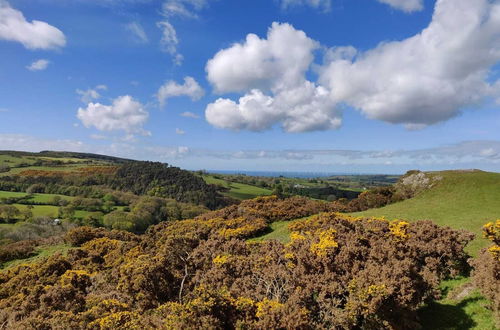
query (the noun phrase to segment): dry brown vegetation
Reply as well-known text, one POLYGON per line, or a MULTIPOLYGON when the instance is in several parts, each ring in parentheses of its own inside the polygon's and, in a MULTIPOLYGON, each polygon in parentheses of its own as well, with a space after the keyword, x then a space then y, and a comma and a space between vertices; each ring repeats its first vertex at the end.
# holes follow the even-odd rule
POLYGON ((500 220, 486 224, 483 228, 484 237, 490 240, 493 244, 488 248, 483 250, 478 257, 472 263, 474 267, 473 279, 474 283, 491 302, 491 307, 496 317, 497 325, 500 326, 500 220))
POLYGON ((423 303, 439 296, 439 281, 463 271, 467 257, 462 248, 473 238, 471 234, 437 226, 427 221, 410 223, 373 218, 354 218, 333 212, 336 205, 299 198, 280 200, 273 196, 245 202, 189 220, 162 223, 152 227, 143 235, 84 227, 74 229, 65 238, 76 247, 64 255, 55 255, 44 261, 12 267, 0 273, 0 323, 8 328, 47 329, 63 328, 80 329, 151 329, 155 328, 262 329, 362 328, 369 329, 405 329, 419 326, 416 311, 423 303), (323 213, 293 224, 290 243, 245 241, 266 229, 269 223, 276 220, 290 220, 319 213, 323 213))

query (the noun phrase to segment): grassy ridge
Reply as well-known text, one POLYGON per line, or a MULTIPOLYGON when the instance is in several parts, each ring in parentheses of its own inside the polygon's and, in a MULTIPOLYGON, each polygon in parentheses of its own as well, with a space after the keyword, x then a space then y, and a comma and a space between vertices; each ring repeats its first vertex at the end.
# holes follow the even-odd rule
POLYGON ((251 199, 260 196, 264 196, 272 194, 271 190, 255 186, 240 183, 232 182, 216 178, 210 175, 204 175, 202 176, 206 183, 218 185, 229 189, 231 189, 223 194, 233 198, 241 200, 247 199, 251 199))
POLYGON ((483 225, 500 217, 500 174, 478 171, 469 172, 459 171, 446 171, 431 174, 442 176, 442 180, 434 187, 421 193, 413 198, 378 209, 374 209, 354 214, 358 216, 384 216, 390 219, 420 220, 429 219, 442 226, 449 226, 456 229, 464 229, 476 233, 476 239, 470 243, 467 248, 470 253, 474 255, 482 248, 488 245, 487 241, 481 237, 481 230, 483 225))

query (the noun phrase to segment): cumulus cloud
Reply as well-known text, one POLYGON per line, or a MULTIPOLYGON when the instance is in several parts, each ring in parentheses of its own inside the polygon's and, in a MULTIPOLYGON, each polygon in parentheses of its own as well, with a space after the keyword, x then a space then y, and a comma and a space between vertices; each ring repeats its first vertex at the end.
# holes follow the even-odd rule
POLYGON ((198 83, 194 78, 188 76, 184 78, 184 84, 179 84, 172 80, 167 82, 162 86, 159 89, 157 93, 157 98, 161 106, 164 106, 168 98, 182 96, 188 96, 191 100, 195 101, 199 99, 204 96, 205 92, 204 90, 198 83))
POLYGON ((42 71, 46 69, 50 63, 51 62, 45 59, 40 59, 33 62, 28 66, 26 68, 31 71, 42 71))
POLYGON ((258 89, 253 90, 239 99, 238 103, 228 99, 220 98, 206 107, 206 120, 215 127, 236 130, 264 131, 281 122, 285 131, 294 133, 318 130, 336 129, 342 124, 341 115, 336 109, 330 98, 327 90, 310 82, 305 82, 304 84, 281 92, 273 97, 265 95, 258 89))
POLYGON ((281 6, 284 10, 290 7, 299 6, 310 6, 310 7, 324 11, 328 11, 331 9, 332 1, 333 0, 280 0, 281 6))
POLYGON ((105 85, 99 85, 94 88, 86 89, 88 90, 83 90, 77 89, 76 92, 80 96, 80 100, 84 103, 86 104, 91 102, 101 97, 99 90, 107 90, 107 86, 105 85))
POLYGON ((221 50, 207 63, 206 68, 208 80, 213 84, 217 92, 221 93, 228 92, 239 92, 257 88, 265 90, 271 89, 276 90, 303 83, 305 73, 314 59, 313 51, 320 46, 317 42, 309 38, 303 31, 297 30, 290 24, 281 24, 274 22, 268 31, 267 39, 262 39, 254 34, 248 34, 244 43, 237 43, 229 48, 221 50))
POLYGON ((98 103, 89 103, 86 108, 78 108, 77 117, 83 124, 86 128, 93 127, 101 131, 123 131, 130 135, 135 134, 150 135, 150 133, 144 130, 143 126, 148 119, 149 114, 144 108, 142 104, 135 100, 130 95, 125 95, 115 99, 111 105, 105 105, 98 103))
POLYGON ((358 54, 353 58, 336 59, 327 64, 321 71, 320 82, 331 89, 333 99, 339 102, 344 102, 359 109, 369 118, 382 120, 387 122, 408 124, 410 128, 437 123, 448 119, 458 114, 464 108, 482 101, 489 93, 492 87, 488 82, 489 71, 500 59, 500 3, 486 0, 437 0, 431 24, 420 33, 402 41, 384 43, 372 50, 358 54))
POLYGON ((9 3, 4 0, 0 0, 0 39, 17 42, 21 43, 25 48, 33 50, 38 49, 54 49, 64 47, 66 43, 66 38, 62 31, 55 27, 50 25, 46 22, 35 20, 28 22, 24 16, 23 13, 11 7, 9 3))
POLYGON ((126 30, 132 33, 133 36, 136 41, 140 43, 148 43, 149 39, 141 24, 137 22, 132 22, 126 25, 126 30))
POLYGON ((263 131, 272 128, 276 123, 281 123, 284 130, 288 132, 300 132, 338 128, 341 123, 341 117, 325 88, 305 79, 305 75, 314 59, 313 51, 320 47, 318 43, 307 37, 305 33, 288 24, 273 23, 268 32, 267 40, 250 33, 243 44, 235 44, 230 48, 219 51, 207 64, 206 68, 209 80, 218 92, 230 92, 249 91, 236 102, 229 99, 221 98, 206 107, 206 120, 216 127, 237 130, 263 131))
POLYGON ((176 127, 175 133, 176 131, 176 134, 180 135, 184 135, 185 133, 185 131, 181 129, 177 128, 176 127))
POLYGON ((187 111, 180 114, 180 115, 187 118, 199 119, 200 117, 200 116, 192 112, 187 111))
MULTIPOLYGON (((493 76, 492 68, 500 62, 500 5, 499 1, 479 0, 437 0, 431 23, 418 34, 400 41, 384 42, 370 50, 362 52, 351 46, 333 47, 324 53, 323 65, 314 65, 315 72, 320 76, 316 82, 308 81, 314 57, 314 52, 321 46, 302 32, 287 24, 273 23, 265 39, 250 33, 243 42, 219 51, 206 65, 207 77, 217 93, 239 92, 245 94, 237 101, 222 97, 206 107, 206 119, 214 126, 227 129, 262 131, 280 122, 286 131, 293 132, 336 128, 342 123, 339 108, 345 105, 358 109, 369 118, 396 124, 403 124, 408 130, 419 130, 429 125, 448 120, 467 108, 481 103, 490 98, 500 99, 500 81, 493 76)), ((386 1, 406 11, 419 10, 422 1, 386 1)))
POLYGON ((411 12, 418 11, 422 10, 424 8, 423 1, 424 0, 378 0, 379 2, 387 4, 394 8, 407 12, 411 12))

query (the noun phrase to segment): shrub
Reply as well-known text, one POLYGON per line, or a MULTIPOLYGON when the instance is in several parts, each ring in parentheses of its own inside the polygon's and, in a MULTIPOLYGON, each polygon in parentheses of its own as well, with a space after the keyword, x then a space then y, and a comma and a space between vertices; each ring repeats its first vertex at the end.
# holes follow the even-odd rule
POLYGON ((500 326, 500 243, 500 220, 496 220, 496 222, 490 222, 483 227, 483 236, 493 243, 490 247, 482 250, 477 258, 471 262, 474 268, 473 275, 473 282, 491 302, 491 306, 497 321, 497 325, 500 326))

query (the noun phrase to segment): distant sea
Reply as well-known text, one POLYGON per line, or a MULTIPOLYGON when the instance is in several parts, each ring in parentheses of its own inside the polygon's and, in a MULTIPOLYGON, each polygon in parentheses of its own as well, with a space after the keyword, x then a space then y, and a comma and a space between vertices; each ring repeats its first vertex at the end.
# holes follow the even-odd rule
POLYGON ((238 171, 232 170, 234 171, 228 170, 208 170, 207 172, 215 174, 233 174, 231 175, 239 174, 243 174, 249 176, 272 177, 279 177, 281 176, 291 178, 314 178, 334 176, 345 175, 362 175, 360 172, 359 174, 355 173, 325 172, 290 172, 282 171, 284 172, 276 171, 238 171))

